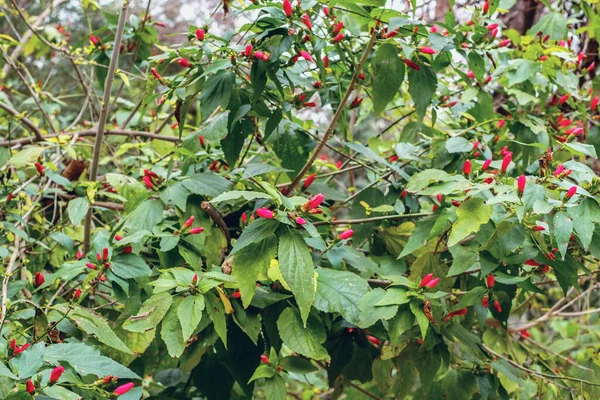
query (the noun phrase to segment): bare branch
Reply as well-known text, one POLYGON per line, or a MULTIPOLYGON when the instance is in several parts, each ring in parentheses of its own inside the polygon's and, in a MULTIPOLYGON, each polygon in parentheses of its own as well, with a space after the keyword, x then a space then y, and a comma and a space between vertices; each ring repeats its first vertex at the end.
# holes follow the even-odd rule
MULTIPOLYGON (((89 181, 95 182, 97 177, 98 166, 100 158, 103 138, 107 119, 111 104, 110 99, 112 86, 120 52, 118 50, 121 44, 123 33, 129 5, 129 0, 123 0, 123 4, 120 12, 117 30, 115 36, 112 55, 104 89, 103 106, 99 121, 97 134, 95 140, 93 157, 90 169, 89 181)), ((86 215, 84 231, 84 252, 89 251, 89 245, 92 217, 92 210, 90 209, 86 215)))

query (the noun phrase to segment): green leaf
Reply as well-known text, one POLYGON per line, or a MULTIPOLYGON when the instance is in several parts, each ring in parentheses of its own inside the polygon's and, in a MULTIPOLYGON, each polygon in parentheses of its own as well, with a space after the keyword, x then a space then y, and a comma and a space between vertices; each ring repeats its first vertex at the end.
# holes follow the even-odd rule
POLYGON ((465 201, 456 209, 457 218, 456 222, 453 224, 452 231, 448 240, 448 245, 449 247, 453 246, 473 232, 478 232, 481 225, 486 224, 491 218, 494 206, 486 205, 483 199, 474 197, 465 201))
POLYGON ((234 245, 230 253, 232 255, 245 247, 255 243, 257 243, 272 236, 280 224, 277 220, 271 219, 259 218, 246 227, 234 245))
POLYGON ((300 233, 287 227, 283 227, 278 231, 279 241, 278 259, 281 273, 284 279, 290 287, 298 305, 302 316, 302 320, 306 323, 310 309, 315 299, 316 285, 314 266, 310 252, 300 233))
POLYGON ((410 236, 406 245, 398 257, 400 259, 410 254, 416 250, 420 248, 425 244, 430 233, 432 229, 436 222, 436 218, 431 217, 429 218, 425 218, 418 221, 410 236))
POLYGON ((320 268, 317 272, 317 288, 314 305, 320 311, 331 313, 335 312, 341 314, 345 320, 354 325, 358 324, 360 311, 357 304, 363 296, 369 292, 369 286, 366 280, 355 274, 350 272, 320 268))
POLYGON ((28 165, 32 165, 36 162, 43 152, 45 148, 38 146, 29 146, 18 152, 12 156, 9 162, 11 164, 17 169, 20 169, 28 165))
POLYGON ((132 354, 131 351, 113 331, 104 317, 89 310, 75 305, 71 306, 73 310, 69 310, 69 305, 65 303, 54 306, 58 311, 64 314, 68 313, 68 318, 87 334, 95 336, 100 342, 106 345, 128 354, 132 354))
POLYGON ((383 112, 388 103, 393 100, 399 89, 404 77, 404 63, 400 60, 396 46, 389 44, 384 44, 379 47, 375 53, 375 57, 372 63, 374 84, 373 87, 373 104, 375 117, 383 112))
POLYGON ((553 231, 555 235, 557 244, 558 247, 563 259, 565 257, 570 239, 573 229, 573 222, 565 212, 559 212, 554 216, 553 223, 553 231))
POLYGON ((269 378, 273 377, 276 373, 276 372, 273 367, 269 365, 262 364, 257 367, 257 368, 252 376, 249 380, 248 383, 260 378, 269 378))
POLYGON ((428 107, 431 103, 432 97, 437 87, 437 77, 434 70, 431 67, 421 64, 421 70, 418 71, 411 68, 408 69, 409 88, 409 92, 415 104, 415 109, 420 121, 422 121, 428 107))
POLYGON ((265 380, 264 387, 265 396, 266 400, 287 400, 287 389, 285 381, 281 376, 275 375, 274 377, 265 380))
POLYGON ((205 307, 204 297, 198 294, 185 297, 177 308, 177 315, 181 325, 183 336, 183 340, 186 341, 191 337, 202 318, 202 312, 205 307))
POLYGON ((406 290, 402 288, 393 287, 387 289, 384 297, 375 304, 375 306, 379 306, 400 305, 405 304, 410 301, 410 297, 407 297, 406 290))
POLYGON ((233 190, 235 191, 225 192, 211 200, 211 203, 227 202, 233 200, 237 200, 242 198, 249 202, 258 199, 270 199, 271 197, 267 194, 262 192, 250 191, 241 191, 233 190))
POLYGON ((130 234, 136 231, 144 230, 150 232, 163 220, 163 205, 162 201, 154 199, 146 200, 139 204, 128 217, 125 223, 124 227, 130 230, 130 234))
POLYGON ((231 273, 236 279, 239 286, 242 301, 245 308, 249 305, 254 295, 256 288, 256 281, 261 277, 267 276, 268 269, 270 265, 271 260, 275 258, 277 254, 277 238, 272 232, 271 235, 257 243, 253 243, 243 248, 233 256, 232 270, 231 273))
POLYGON ((398 305, 381 306, 377 306, 378 303, 384 299, 386 295, 386 291, 381 288, 376 288, 376 289, 364 295, 358 303, 358 307, 360 311, 358 327, 367 328, 373 325, 380 320, 388 320, 393 318, 398 312, 398 305))
POLYGON ((180 357, 183 353, 186 347, 186 342, 183 338, 183 331, 177 311, 183 300, 181 297, 176 297, 162 321, 161 330, 160 334, 167 347, 168 354, 172 357, 180 357))
POLYGON ((466 153, 472 151, 474 145, 468 141, 468 140, 461 136, 456 136, 458 137, 453 137, 447 140, 445 144, 446 150, 450 153, 466 153))
POLYGON ((221 71, 208 78, 199 96, 199 99, 201 103, 201 113, 203 118, 207 118, 219 105, 226 109, 232 94, 235 83, 235 74, 230 71, 221 71))
POLYGON ((210 173, 200 173, 191 176, 183 181, 183 185, 192 193, 204 196, 212 197, 216 197, 223 193, 231 189, 231 182, 224 178, 218 175, 210 173))
POLYGON ((272 146, 272 149, 280 160, 283 167, 298 173, 302 168, 309 157, 310 151, 314 144, 311 138, 303 131, 301 127, 286 120, 282 120, 278 127, 269 137, 266 143, 272 146))
POLYGON ((309 361, 303 358, 296 356, 290 356, 280 359, 279 365, 286 371, 295 373, 300 374, 307 374, 313 372, 318 371, 318 368, 309 361))
POLYGON ((469 243, 464 245, 458 244, 448 248, 453 257, 453 262, 451 267, 447 274, 449 276, 453 276, 458 275, 466 271, 473 266, 473 264, 477 261, 479 252, 479 245, 476 243, 469 243))
POLYGON ((70 201, 67 208, 67 212, 70 220, 73 225, 78 225, 83 219, 86 215, 89 209, 90 205, 87 197, 79 197, 70 201))
POLYGON ((237 301, 232 301, 232 304, 235 311, 233 314, 234 321, 242 330, 252 341, 256 346, 258 343, 258 338, 262 327, 261 322, 256 312, 251 309, 247 310, 243 309, 241 304, 237 301))
POLYGON ((468 63, 469 67, 473 72, 477 80, 481 80, 486 72, 484 59, 475 51, 470 51, 468 55, 468 63))
POLYGON ((45 343, 37 343, 15 357, 11 358, 9 362, 19 379, 23 379, 31 377, 39 371, 43 364, 43 356, 45 352, 45 343))
POLYGON ((578 155, 583 154, 596 159, 598 158, 594 145, 577 142, 568 142, 564 144, 568 150, 572 150, 571 152, 578 155))
POLYGON ((100 354, 100 351, 83 343, 63 343, 49 345, 45 350, 43 357, 44 361, 53 365, 58 365, 60 361, 69 363, 76 372, 83 376, 94 375, 100 378, 109 375, 113 375, 123 379, 141 379, 138 375, 129 369, 107 357, 100 354))
POLYGON ((429 326, 429 321, 426 316, 423 310, 423 303, 417 299, 413 299, 410 303, 410 309, 413 314, 416 318, 417 322, 419 326, 422 338, 425 339, 429 326))
POLYGON ((190 193, 184 186, 183 182, 176 182, 171 184, 160 192, 160 198, 165 204, 169 206, 173 205, 177 206, 180 210, 185 211, 187 199, 190 193))
POLYGON ((150 268, 141 257, 135 254, 119 254, 111 259, 111 264, 110 271, 121 278, 126 279, 150 276, 152 272, 150 268))
POLYGON ((160 293, 152 296, 143 303, 137 315, 128 318, 123 325, 123 329, 133 332, 137 332, 141 333, 154 328, 159 324, 171 306, 173 299, 171 295, 167 293, 160 293))
POLYGON ((223 304, 213 292, 209 292, 205 294, 206 309, 210 318, 213 322, 214 328, 218 335, 221 339, 225 347, 227 348, 227 325, 225 311, 223 304))
POLYGON ((290 350, 304 356, 317 360, 329 360, 329 355, 326 349, 322 345, 326 340, 326 333, 322 324, 312 316, 307 319, 304 324, 299 312, 295 308, 289 307, 282 312, 277 321, 277 325, 280 336, 283 341, 290 350))
POLYGON ((568 29, 567 20, 561 13, 555 12, 550 12, 540 18, 538 22, 534 26, 530 28, 527 34, 534 37, 538 32, 542 32, 543 36, 550 35, 550 39, 554 41, 558 41, 566 38, 567 30, 568 29))

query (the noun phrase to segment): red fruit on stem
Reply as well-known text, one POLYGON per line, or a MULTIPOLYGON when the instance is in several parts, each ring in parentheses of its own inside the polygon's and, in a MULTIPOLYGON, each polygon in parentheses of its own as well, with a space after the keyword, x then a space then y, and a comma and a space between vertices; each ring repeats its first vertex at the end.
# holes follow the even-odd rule
POLYGON ((486 278, 486 283, 488 288, 492 288, 494 286, 495 282, 495 276, 490 274, 486 278))
POLYGON ((239 290, 235 291, 235 292, 231 294, 231 297, 235 299, 239 299, 241 296, 241 294, 239 290))
POLYGON ((185 58, 179 58, 175 61, 182 67, 185 68, 189 68, 191 65, 189 61, 185 58))
POLYGON ((269 362, 269 358, 265 355, 261 355, 260 358, 262 363, 264 364, 268 364, 269 362))

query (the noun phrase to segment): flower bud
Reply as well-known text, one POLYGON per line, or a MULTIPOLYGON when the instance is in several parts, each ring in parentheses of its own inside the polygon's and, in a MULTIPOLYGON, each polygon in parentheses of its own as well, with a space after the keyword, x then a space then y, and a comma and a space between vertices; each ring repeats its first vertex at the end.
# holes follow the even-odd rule
POLYGON ((419 287, 423 287, 429 283, 433 278, 433 274, 430 273, 423 277, 419 285, 419 287))
POLYGON ((518 190, 521 194, 523 193, 527 182, 526 177, 525 175, 522 175, 517 178, 517 184, 518 190))
POLYGON ((44 275, 40 272, 36 272, 34 280, 34 286, 37 287, 41 286, 44 282, 45 280, 44 275))
POLYGON ((133 382, 129 382, 118 387, 114 390, 114 394, 119 395, 119 396, 124 394, 131 390, 135 385, 133 382))
POLYGON ((193 223, 195 218, 194 216, 190 216, 184 224, 184 227, 187 228, 191 227, 193 223))
POLYGON ((269 364, 269 358, 265 355, 261 355, 260 358, 261 362, 264 364, 269 364))
POLYGON ((260 208, 256 210, 256 213, 259 217, 267 219, 271 219, 274 218, 274 212, 267 208, 260 208))
POLYGON ((197 228, 193 228, 188 232, 190 235, 194 235, 202 233, 204 230, 204 228, 202 227, 195 227, 197 228))
POLYGON ((293 10, 293 8, 291 2, 288 0, 283 0, 283 10, 285 14, 288 18, 292 16, 293 10))
POLYGON ((65 369, 61 366, 60 365, 56 367, 51 371, 49 382, 52 383, 56 382, 61 376, 65 369))
POLYGON ((349 239, 353 236, 354 232, 352 229, 348 229, 341 233, 338 237, 341 240, 349 239))
POLYGON ((512 153, 509 153, 504 156, 501 167, 501 171, 504 173, 506 172, 509 166, 512 161, 512 153))
POLYGON ((428 288, 432 289, 439 283, 440 279, 441 278, 435 278, 433 279, 425 285, 428 288))
POLYGON ((566 195, 567 199, 569 199, 573 197, 576 194, 577 190, 577 186, 573 186, 569 188, 566 195))
POLYGON ((422 53, 431 55, 436 54, 436 51, 430 47, 428 47, 424 46, 426 47, 422 47, 418 50, 422 53))
POLYGON ((495 282, 495 276, 490 274, 486 278, 486 283, 488 287, 488 288, 492 288, 494 286, 495 282))
POLYGON ((489 159, 485 160, 482 166, 482 171, 486 171, 489 167, 492 161, 492 159, 489 159))
POLYGON ((35 392, 35 387, 31 380, 28 379, 26 382, 26 391, 31 395, 33 395, 35 392))
POLYGON ((195 34, 196 38, 200 41, 203 41, 205 37, 205 31, 202 29, 198 28, 195 32, 195 34))

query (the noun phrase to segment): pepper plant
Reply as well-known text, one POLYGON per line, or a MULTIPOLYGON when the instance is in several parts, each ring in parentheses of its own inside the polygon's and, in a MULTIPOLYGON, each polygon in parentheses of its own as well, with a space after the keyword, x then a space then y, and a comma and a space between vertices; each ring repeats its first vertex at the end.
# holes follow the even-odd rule
POLYGON ((2 279, 0 333, 0 391, 2 398, 109 399, 170 398, 363 399, 534 399, 599 398, 600 376, 597 279, 600 254, 600 189, 597 170, 599 84, 592 58, 583 53, 584 41, 595 38, 598 11, 592 2, 571 3, 569 11, 550 3, 538 23, 523 36, 501 22, 511 3, 494 1, 465 6, 469 21, 458 21, 451 11, 442 22, 430 23, 413 12, 385 8, 385 0, 223 1, 225 18, 245 17, 251 22, 223 32, 214 21, 190 28, 164 45, 158 39, 165 24, 145 12, 131 12, 128 0, 113 10, 88 1, 81 4, 89 22, 86 27, 65 24, 56 10, 26 10, 12 0, 3 3, 4 19, 14 27, 0 37, 4 65, 0 98, 0 250, 2 279))

